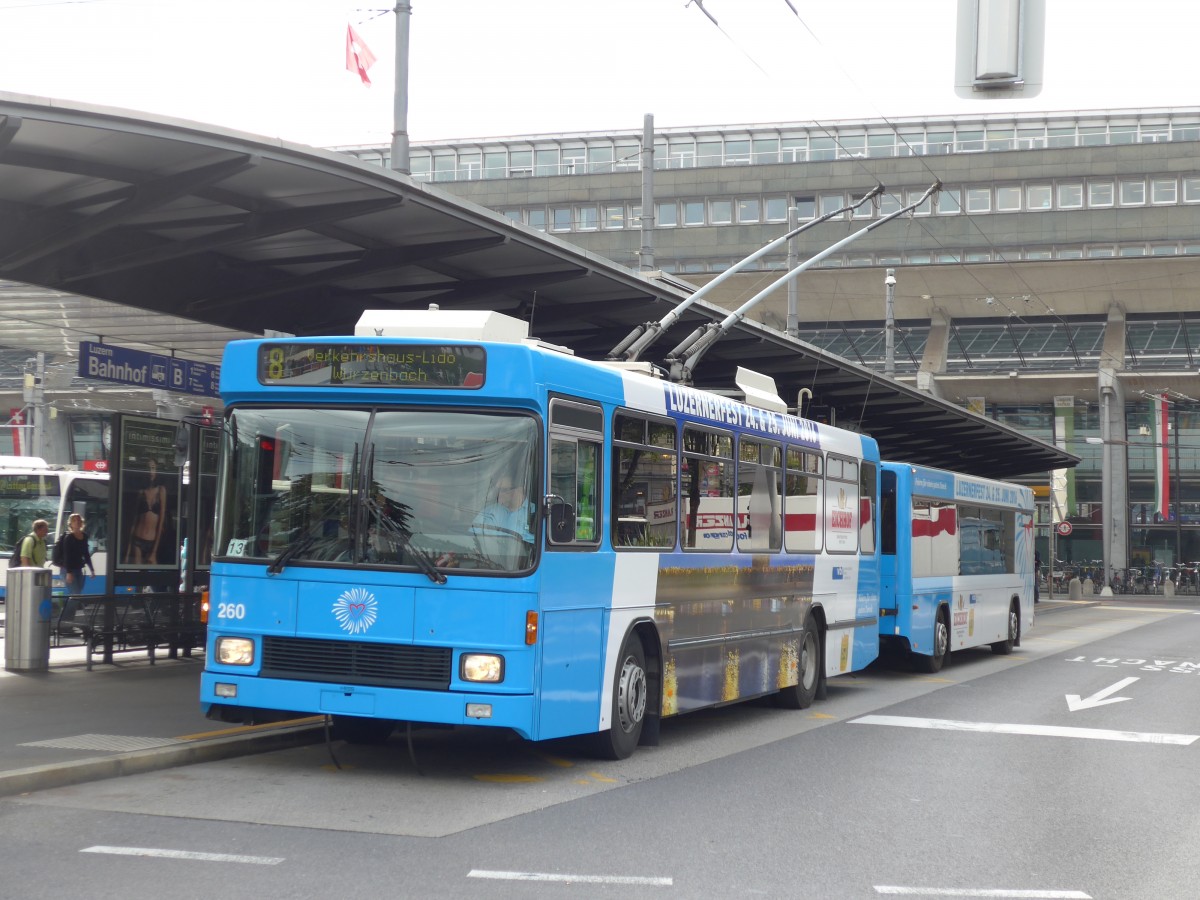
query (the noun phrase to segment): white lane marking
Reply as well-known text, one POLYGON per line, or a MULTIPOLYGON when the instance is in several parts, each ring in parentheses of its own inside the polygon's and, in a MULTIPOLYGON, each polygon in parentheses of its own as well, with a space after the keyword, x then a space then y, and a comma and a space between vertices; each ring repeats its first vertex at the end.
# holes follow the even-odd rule
POLYGON ((1032 898, 1040 900, 1091 900, 1090 895, 1081 891, 984 889, 931 888, 892 886, 878 886, 874 887, 878 894, 914 896, 971 897, 998 898, 1032 898))
POLYGON ((937 719, 874 715, 868 715, 850 721, 846 724, 863 724, 913 728, 1041 736, 1068 737, 1086 739, 1178 745, 1187 746, 1200 739, 1198 735, 1163 733, 1151 733, 1061 726, 977 722, 937 719))
POLYGON ((1119 691, 1139 680, 1139 677, 1128 677, 1086 698, 1082 698, 1077 694, 1065 695, 1070 712, 1121 702, 1131 699, 1127 697, 1110 697, 1110 695, 1119 691))
POLYGON ((1190 612, 1190 610, 1173 608, 1144 607, 1103 606, 1099 608, 1108 611, 1140 612, 1169 613, 1181 614, 1190 612))
POLYGON ((266 865, 276 865, 285 861, 285 858, 265 857, 210 853, 152 848, 122 847, 98 845, 82 849, 82 853, 96 853, 114 855, 152 857, 200 861, 227 862, 266 865))
POLYGON ((485 870, 471 870, 466 877, 495 880, 570 883, 652 886, 673 887, 673 879, 669 877, 611 876, 485 870))

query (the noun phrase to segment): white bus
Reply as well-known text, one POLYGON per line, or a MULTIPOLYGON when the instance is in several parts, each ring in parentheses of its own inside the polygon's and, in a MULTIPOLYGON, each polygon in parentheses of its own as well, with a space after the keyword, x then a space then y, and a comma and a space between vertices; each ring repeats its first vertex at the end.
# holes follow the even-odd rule
POLYGON ((1032 491, 1027 487, 910 464, 883 462, 881 480, 881 531, 883 598, 879 619, 881 639, 898 644, 922 671, 937 672, 953 651, 986 645, 999 654, 1010 653, 1034 619, 1033 525, 1034 507, 1032 491))
MULTIPOLYGON (((106 592, 106 558, 109 491, 108 473, 82 471, 52 466, 40 458, 0 456, 0 599, 6 592, 8 566, 20 564, 16 554, 23 537, 31 532, 34 520, 45 519, 50 525, 47 558, 48 565, 53 542, 66 528, 66 520, 71 513, 78 512, 85 518, 85 529, 89 536, 96 576, 86 578, 84 594, 102 594, 106 592)), ((57 593, 65 590, 60 573, 54 571, 53 590, 57 593)))

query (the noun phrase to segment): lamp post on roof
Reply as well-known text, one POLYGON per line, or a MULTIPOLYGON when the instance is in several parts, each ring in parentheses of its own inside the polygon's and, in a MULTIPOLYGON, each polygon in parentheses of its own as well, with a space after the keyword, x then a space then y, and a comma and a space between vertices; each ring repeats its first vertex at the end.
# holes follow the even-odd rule
POLYGON ((391 149, 391 169, 402 174, 411 174, 409 139, 407 128, 408 94, 409 33, 411 14, 411 7, 406 0, 397 0, 394 10, 396 17, 396 54, 395 77, 393 105, 394 109, 394 119, 391 149))

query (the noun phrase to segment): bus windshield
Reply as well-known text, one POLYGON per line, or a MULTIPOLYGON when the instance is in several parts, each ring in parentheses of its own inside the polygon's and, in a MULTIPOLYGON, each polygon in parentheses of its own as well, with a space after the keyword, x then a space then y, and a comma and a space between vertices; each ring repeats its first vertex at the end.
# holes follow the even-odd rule
POLYGON ((32 530, 32 523, 38 519, 46 519, 54 529, 60 500, 60 489, 58 473, 39 474, 0 474, 0 554, 7 556, 12 554, 22 538, 32 530))
POLYGON ((439 581, 446 572, 479 574, 526 571, 533 565, 538 518, 535 463, 539 458, 537 421, 530 415, 495 412, 465 412, 423 409, 239 408, 231 412, 226 438, 223 490, 219 500, 216 552, 224 560, 266 562, 274 573, 294 564, 416 569, 439 581))

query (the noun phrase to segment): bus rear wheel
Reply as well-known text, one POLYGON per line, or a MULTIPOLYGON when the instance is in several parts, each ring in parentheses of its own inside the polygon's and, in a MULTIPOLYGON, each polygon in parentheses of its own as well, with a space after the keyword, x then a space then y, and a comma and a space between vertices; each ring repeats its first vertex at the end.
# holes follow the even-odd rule
POLYGON ((1008 635, 1006 640, 993 643, 990 646, 993 652, 999 655, 1006 655, 1011 654, 1019 636, 1020 618, 1017 604, 1012 602, 1008 614, 1008 635))
POLYGON ((616 760, 628 758, 634 751, 640 740, 648 703, 648 684, 644 651, 640 639, 631 633, 623 644, 614 675, 610 716, 611 729, 593 735, 592 748, 598 758, 616 760))
POLYGON ((816 697, 822 671, 821 638, 814 616, 810 610, 805 617, 799 652, 798 667, 798 683, 782 688, 775 696, 775 701, 778 706, 790 709, 804 709, 810 707, 816 697))
POLYGON ((949 657, 950 649, 950 642, 948 616, 946 609, 942 608, 937 612, 933 637, 932 655, 914 654, 914 665, 917 670, 931 674, 939 672, 949 657))

